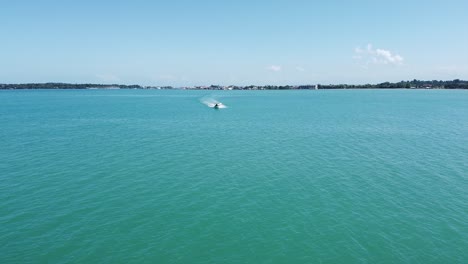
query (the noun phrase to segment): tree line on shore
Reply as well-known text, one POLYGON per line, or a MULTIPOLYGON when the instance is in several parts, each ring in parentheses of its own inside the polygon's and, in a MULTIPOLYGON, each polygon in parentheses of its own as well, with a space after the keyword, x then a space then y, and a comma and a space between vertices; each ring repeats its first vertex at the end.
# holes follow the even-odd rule
MULTIPOLYGON (((273 85, 256 86, 252 85, 248 86, 225 86, 213 85, 202 88, 198 87, 187 87, 190 89, 215 89, 254 90, 281 90, 304 89, 396 89, 401 88, 412 89, 410 88, 419 89, 468 89, 468 81, 456 79, 448 81, 434 80, 430 81, 416 80, 417 79, 411 81, 387 82, 376 84, 366 84, 362 85, 346 84, 323 84, 311 85, 285 85, 281 86, 273 85)), ((154 88, 163 89, 175 89, 171 86, 144 86, 133 84, 135 85, 109 84, 81 84, 59 83, 28 83, 24 84, 0 84, 0 89, 150 89, 154 88)))
POLYGON ((392 89, 405 88, 409 89, 413 88, 436 89, 468 89, 468 81, 461 80, 457 79, 448 81, 435 80, 429 81, 417 80, 415 79, 411 81, 402 81, 393 83, 387 82, 376 84, 355 85, 341 84, 336 85, 332 84, 328 85, 319 85, 319 89, 350 89, 357 88, 380 89, 392 89))
POLYGON ((90 89, 94 88, 101 89, 110 89, 114 88, 127 89, 138 89, 143 87, 139 85, 131 85, 109 84, 81 84, 59 83, 54 83, 36 83, 14 84, 0 84, 0 89, 90 89))

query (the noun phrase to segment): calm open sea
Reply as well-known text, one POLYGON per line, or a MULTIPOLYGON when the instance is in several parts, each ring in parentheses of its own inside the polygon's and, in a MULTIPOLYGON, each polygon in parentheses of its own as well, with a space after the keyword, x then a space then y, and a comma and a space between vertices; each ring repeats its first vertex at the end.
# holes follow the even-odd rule
POLYGON ((219 91, 128 90, 31 90, 27 91, 0 91, 0 263, 422 263, 468 263, 468 91, 454 90, 219 91), (201 102, 219 100, 229 108, 214 110, 201 102))

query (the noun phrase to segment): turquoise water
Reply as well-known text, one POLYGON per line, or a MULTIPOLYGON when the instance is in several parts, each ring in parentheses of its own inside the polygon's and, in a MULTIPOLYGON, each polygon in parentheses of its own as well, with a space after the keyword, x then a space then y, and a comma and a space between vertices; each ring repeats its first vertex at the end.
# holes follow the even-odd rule
POLYGON ((420 90, 256 91, 82 90, 45 91, 0 91, 0 263, 466 263, 468 258, 468 91, 420 90), (227 105, 227 109, 214 110, 201 103, 202 98, 217 99, 227 105))

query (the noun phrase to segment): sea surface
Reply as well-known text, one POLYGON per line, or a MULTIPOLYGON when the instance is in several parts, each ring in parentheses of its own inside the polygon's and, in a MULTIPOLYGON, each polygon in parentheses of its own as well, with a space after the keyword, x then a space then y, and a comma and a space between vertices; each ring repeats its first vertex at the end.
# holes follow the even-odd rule
POLYGON ((248 91, 117 90, 0 90, 0 263, 359 263, 468 263, 468 90, 380 90, 248 91), (215 110, 203 103, 222 102, 227 108, 215 110))

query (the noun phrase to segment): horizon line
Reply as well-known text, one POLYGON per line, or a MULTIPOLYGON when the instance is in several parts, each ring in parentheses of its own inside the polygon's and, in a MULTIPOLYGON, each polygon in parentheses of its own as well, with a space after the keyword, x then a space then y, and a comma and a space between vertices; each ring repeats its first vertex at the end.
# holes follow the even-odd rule
POLYGON ((322 83, 318 82, 314 83, 292 84, 250 84, 246 85, 232 84, 226 85, 222 84, 186 85, 144 85, 136 83, 131 84, 115 83, 103 83, 81 82, 57 82, 53 81, 45 82, 30 82, 8 83, 0 83, 0 86, 13 85, 45 85, 49 84, 76 85, 88 85, 111 86, 130 86, 153 87, 181 87, 179 88, 188 87, 208 87, 212 86, 221 87, 242 87, 257 86, 264 87, 271 86, 275 87, 294 86, 323 85, 348 85, 352 86, 369 85, 377 85, 389 83, 390 84, 406 83, 415 82, 468 82, 468 80, 464 80, 457 78, 453 79, 439 80, 421 80, 417 79, 407 80, 403 80, 395 82, 390 81, 378 82, 371 82, 355 84, 347 83, 322 83))

